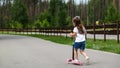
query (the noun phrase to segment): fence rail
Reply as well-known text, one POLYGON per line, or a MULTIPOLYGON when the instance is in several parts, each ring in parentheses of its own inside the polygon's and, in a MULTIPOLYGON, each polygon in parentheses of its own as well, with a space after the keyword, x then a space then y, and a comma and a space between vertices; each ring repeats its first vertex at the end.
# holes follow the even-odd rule
MULTIPOLYGON (((37 34, 52 35, 60 35, 64 34, 67 38, 67 34, 73 31, 72 30, 71 28, 33 28, 35 29, 31 28, 22 29, 16 28, 1 28, 0 31, 1 34, 37 34)), ((119 27, 120 29, 120 24, 118 23, 116 24, 107 24, 103 25, 105 24, 101 25, 97 25, 89 26, 85 26, 87 30, 87 33, 95 35, 94 36, 94 41, 96 38, 96 34, 103 34, 104 36, 104 41, 106 41, 106 34, 112 35, 116 35, 117 37, 117 41, 119 44, 119 36, 120 32, 119 27)))

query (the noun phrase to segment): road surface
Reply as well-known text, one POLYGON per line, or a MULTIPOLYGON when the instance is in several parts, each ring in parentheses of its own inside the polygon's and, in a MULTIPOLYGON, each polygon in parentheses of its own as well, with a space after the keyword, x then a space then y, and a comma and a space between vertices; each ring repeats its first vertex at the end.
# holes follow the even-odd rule
POLYGON ((83 62, 83 66, 79 66, 70 64, 66 64, 66 59, 71 57, 72 47, 67 45, 58 44, 48 41, 32 37, 23 36, 13 35, 0 35, 0 68, 119 68, 120 66, 120 55, 118 54, 116 54, 100 51, 88 49, 86 49, 86 51, 90 58, 90 63, 91 64, 87 65, 83 57, 79 53, 79 59, 83 62))

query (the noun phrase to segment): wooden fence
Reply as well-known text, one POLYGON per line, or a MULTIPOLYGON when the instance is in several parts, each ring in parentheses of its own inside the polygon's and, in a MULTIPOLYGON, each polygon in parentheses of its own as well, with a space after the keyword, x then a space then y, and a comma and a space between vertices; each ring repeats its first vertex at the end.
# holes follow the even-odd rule
MULTIPOLYGON (((59 36, 63 35, 67 37, 68 37, 68 35, 71 31, 72 33, 72 28, 33 28, 35 29, 31 28, 22 29, 14 28, 2 28, 1 30, 0 28, 0 33, 3 34, 37 34, 50 35, 54 35, 59 36)), ((106 41, 106 35, 116 35, 117 37, 117 41, 119 44, 119 36, 120 32, 119 27, 120 29, 120 23, 116 23, 118 24, 108 24, 110 25, 107 24, 99 25, 85 26, 86 30, 87 28, 87 33, 95 35, 94 36, 94 42, 96 39, 96 34, 100 34, 104 35, 104 41, 106 41)))

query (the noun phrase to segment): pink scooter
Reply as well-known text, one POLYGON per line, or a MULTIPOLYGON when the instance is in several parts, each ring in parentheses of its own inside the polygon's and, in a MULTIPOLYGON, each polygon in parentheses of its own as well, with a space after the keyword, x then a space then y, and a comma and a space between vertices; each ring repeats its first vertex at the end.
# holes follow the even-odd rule
POLYGON ((83 63, 79 61, 78 63, 77 61, 77 63, 73 61, 74 59, 74 46, 73 44, 72 54, 72 58, 68 58, 66 61, 67 64, 71 64, 78 65, 82 66, 83 64, 83 63))

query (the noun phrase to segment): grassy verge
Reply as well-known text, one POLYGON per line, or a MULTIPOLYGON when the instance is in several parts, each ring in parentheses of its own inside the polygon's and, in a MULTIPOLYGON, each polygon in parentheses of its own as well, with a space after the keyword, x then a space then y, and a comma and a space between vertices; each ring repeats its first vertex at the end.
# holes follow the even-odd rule
MULTIPOLYGON (((92 40, 94 39, 87 39, 86 46, 86 48, 92 49, 105 51, 110 52, 111 52, 115 53, 120 54, 120 44, 117 43, 116 40, 107 40, 105 43, 103 40, 99 40, 99 39, 95 41, 92 40)), ((51 41, 57 43, 69 45, 72 45, 73 41, 73 39, 69 37, 65 38, 67 37, 59 36, 51 36, 37 35, 28 35, 30 36, 40 38, 51 41)))

